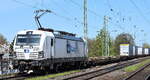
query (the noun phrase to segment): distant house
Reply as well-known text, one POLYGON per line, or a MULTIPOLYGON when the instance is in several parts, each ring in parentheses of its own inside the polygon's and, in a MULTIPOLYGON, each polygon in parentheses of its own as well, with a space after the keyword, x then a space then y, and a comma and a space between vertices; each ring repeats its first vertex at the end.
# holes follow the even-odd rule
POLYGON ((10 53, 9 52, 9 45, 7 44, 3 44, 5 45, 0 45, 0 54, 10 53))

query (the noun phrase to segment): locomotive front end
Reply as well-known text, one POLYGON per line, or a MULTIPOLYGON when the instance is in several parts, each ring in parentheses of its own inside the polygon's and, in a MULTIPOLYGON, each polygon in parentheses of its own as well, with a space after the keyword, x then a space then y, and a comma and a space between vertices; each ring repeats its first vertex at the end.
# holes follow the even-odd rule
POLYGON ((34 68, 36 67, 34 66, 39 66, 39 62, 44 59, 43 45, 42 42, 43 44, 42 36, 42 32, 37 30, 26 30, 18 32, 15 38, 14 43, 13 50, 14 48, 14 53, 13 60, 14 58, 13 63, 13 65, 15 69, 19 69, 20 72, 24 72, 26 70, 30 70, 34 68))
POLYGON ((45 56, 42 54, 42 50, 40 48, 41 34, 34 34, 33 31, 26 31, 23 33, 18 33, 15 40, 14 47, 15 54, 14 54, 15 56, 14 57, 18 60, 35 60, 43 58, 45 56))

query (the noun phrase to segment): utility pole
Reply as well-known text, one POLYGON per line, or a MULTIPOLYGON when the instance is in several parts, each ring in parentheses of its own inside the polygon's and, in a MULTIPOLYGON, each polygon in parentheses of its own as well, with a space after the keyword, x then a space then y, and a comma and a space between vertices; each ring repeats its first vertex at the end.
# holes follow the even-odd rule
POLYGON ((103 56, 109 56, 109 50, 110 52, 109 47, 109 39, 108 35, 109 37, 108 33, 109 35, 107 28, 108 24, 107 26, 108 22, 108 17, 106 16, 104 16, 104 24, 103 28, 104 32, 103 33, 103 37, 102 46, 103 56))
POLYGON ((88 38, 88 30, 87 17, 87 0, 84 0, 84 33, 85 45, 85 50, 88 54, 88 40, 87 42, 88 38))

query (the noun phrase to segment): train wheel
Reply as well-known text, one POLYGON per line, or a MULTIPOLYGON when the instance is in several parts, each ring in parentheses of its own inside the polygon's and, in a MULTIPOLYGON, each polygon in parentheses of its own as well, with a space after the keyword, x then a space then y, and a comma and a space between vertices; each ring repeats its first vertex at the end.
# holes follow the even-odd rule
POLYGON ((55 72, 59 72, 59 65, 55 64, 53 70, 51 71, 55 72))
POLYGON ((25 71, 25 66, 21 65, 18 67, 18 69, 20 73, 24 73, 25 71))

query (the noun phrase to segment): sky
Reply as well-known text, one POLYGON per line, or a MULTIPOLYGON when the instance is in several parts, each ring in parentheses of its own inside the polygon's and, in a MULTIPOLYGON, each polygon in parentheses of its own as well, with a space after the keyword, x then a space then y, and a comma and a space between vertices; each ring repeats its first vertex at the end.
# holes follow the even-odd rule
MULTIPOLYGON (((37 26, 34 20, 35 15, 34 11, 40 9, 48 9, 52 11, 52 13, 47 14, 43 16, 40 20, 43 26, 44 27, 51 28, 55 30, 60 30, 70 32, 77 34, 77 36, 82 37, 83 37, 83 0, 2 0, 0 4, 0 24, 1 30, 0 28, 0 33, 6 37, 9 42, 13 42, 12 41, 18 31, 28 29, 37 29, 37 26)), ((87 6, 88 10, 87 15, 88 13, 88 37, 91 38, 95 38, 98 33, 98 32, 103 26, 104 20, 104 16, 108 16, 108 21, 107 25, 108 31, 109 31, 111 36, 115 39, 116 36, 121 33, 130 33, 131 35, 135 35, 135 41, 137 45, 141 46, 145 42, 150 44, 150 32, 149 34, 150 26, 150 8, 149 3, 150 5, 150 0, 87 0, 88 2, 87 6)))

